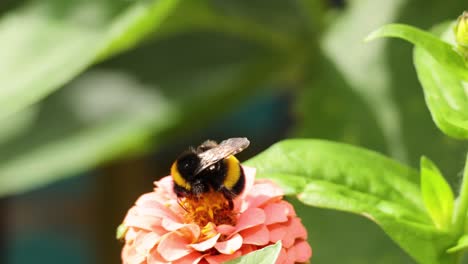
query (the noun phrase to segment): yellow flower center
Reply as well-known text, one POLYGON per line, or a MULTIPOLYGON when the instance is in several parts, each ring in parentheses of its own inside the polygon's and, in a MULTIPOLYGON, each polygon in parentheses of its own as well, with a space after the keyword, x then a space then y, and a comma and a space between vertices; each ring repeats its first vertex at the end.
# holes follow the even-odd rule
POLYGON ((208 223, 212 223, 217 226, 222 224, 235 225, 236 223, 236 214, 230 207, 229 202, 222 193, 213 191, 211 191, 199 196, 185 197, 180 199, 180 204, 185 210, 184 218, 186 223, 195 223, 204 228, 208 223))

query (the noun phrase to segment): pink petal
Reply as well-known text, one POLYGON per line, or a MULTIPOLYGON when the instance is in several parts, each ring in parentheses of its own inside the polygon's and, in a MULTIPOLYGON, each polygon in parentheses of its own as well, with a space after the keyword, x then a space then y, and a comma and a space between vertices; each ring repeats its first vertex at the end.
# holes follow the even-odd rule
POLYGON ((287 258, 287 251, 283 248, 282 248, 279 255, 277 261, 276 259, 276 264, 284 264, 286 262, 287 258))
POLYGON ((146 257, 138 253, 133 245, 126 244, 123 248, 121 258, 122 256, 122 262, 125 264, 139 264, 144 262, 145 258, 146 257))
POLYGON ((152 230, 150 231, 157 234, 160 236, 161 236, 167 233, 167 232, 168 231, 163 228, 159 226, 153 226, 152 230))
POLYGON ((128 256, 125 260, 125 264, 140 264, 144 262, 146 258, 144 255, 138 254, 136 255, 128 256))
POLYGON ((295 239, 296 239, 292 234, 287 231, 287 235, 284 236, 282 240, 282 243, 283 247, 287 249, 294 245, 295 239))
POLYGON ((182 220, 180 216, 175 214, 170 208, 170 207, 164 205, 156 201, 147 201, 137 204, 136 208, 138 216, 139 215, 144 215, 153 216, 161 218, 169 218, 175 221, 181 222, 182 220))
POLYGON ((127 231, 125 237, 126 242, 131 241, 135 239, 139 230, 138 231, 133 228, 129 227, 127 231))
POLYGON ((188 243, 187 239, 181 236, 175 232, 171 232, 161 238, 160 242, 157 247, 158 252, 165 260, 169 261, 173 261, 181 258, 191 253, 192 249, 188 247, 188 243))
POLYGON ((289 203, 286 201, 282 200, 278 203, 283 204, 287 207, 288 207, 288 216, 296 216, 296 213, 294 207, 289 203))
POLYGON ((296 239, 300 238, 301 239, 307 239, 307 232, 305 228, 302 224, 299 218, 295 217, 285 224, 275 224, 268 226, 270 233, 270 241, 275 242, 282 239, 283 248, 289 248, 294 245, 296 239))
POLYGON ((236 258, 241 256, 241 252, 239 251, 233 254, 229 255, 222 255, 224 254, 213 256, 209 256, 205 257, 205 258, 209 264, 218 264, 225 263, 225 262, 236 258))
POLYGON ((141 242, 148 233, 149 235, 149 231, 143 230, 139 230, 136 234, 135 238, 133 242, 133 244, 137 250, 136 244, 137 245, 141 243, 141 242))
MULTIPOLYGON (((262 183, 256 183, 252 188, 245 200, 246 200, 245 206, 248 208, 252 208, 259 207, 263 205, 268 202, 278 200, 282 197, 284 193, 281 188, 280 188, 270 181, 262 181, 262 183)), ((242 210, 247 208, 241 208, 241 213, 242 210)))
POLYGON ((154 183, 156 187, 161 189, 165 192, 169 194, 173 194, 174 197, 177 197, 176 196, 173 191, 173 184, 174 184, 171 176, 166 176, 159 180, 154 182, 154 183))
POLYGON ((243 239, 243 243, 246 244, 250 244, 262 246, 268 244, 270 240, 269 233, 269 231, 265 225, 259 225, 261 226, 256 226, 243 231, 240 233, 243 239))
POLYGON ((135 245, 136 249, 140 252, 145 253, 149 252, 159 241, 160 237, 157 233, 150 232, 145 234, 144 233, 140 233, 135 240, 135 245))
POLYGON ((240 216, 236 225, 236 231, 238 232, 245 229, 259 225, 262 225, 265 221, 265 214, 263 210, 259 208, 249 208, 249 209, 242 213, 240 216))
POLYGON ((135 203, 136 205, 140 205, 145 203, 147 202, 151 202, 158 201, 158 194, 155 192, 148 192, 150 193, 146 193, 140 196, 135 203))
POLYGON ((154 201, 146 201, 139 203, 136 204, 137 210, 138 210, 138 214, 143 215, 147 215, 159 217, 163 217, 167 216, 173 218, 173 219, 177 218, 169 208, 156 201, 152 200, 154 201))
POLYGON ((258 247, 253 245, 244 244, 241 248, 242 255, 245 255, 258 249, 258 247))
POLYGON ((228 255, 235 253, 242 245, 243 241, 242 237, 238 234, 235 234, 233 237, 225 241, 216 243, 215 246, 215 247, 220 253, 228 255))
POLYGON ((138 228, 150 231, 157 226, 161 225, 161 219, 156 217, 151 216, 133 215, 127 215, 127 216, 124 221, 124 222, 126 226, 138 228))
POLYGON ((287 226, 286 226, 282 224, 272 224, 274 225, 269 225, 268 228, 270 232, 270 242, 275 243, 280 240, 283 240, 287 233, 287 226))
POLYGON ((163 218, 161 224, 161 226, 165 229, 169 231, 174 231, 179 229, 185 226, 187 224, 184 224, 179 221, 174 221, 173 219, 169 218, 163 218))
POLYGON ((243 166, 242 166, 245 176, 245 185, 244 190, 234 201, 234 209, 242 213, 243 212, 248 208, 248 204, 245 199, 249 194, 251 190, 255 183, 255 179, 256 169, 251 167, 243 166))
POLYGON ((167 262, 166 260, 162 258, 162 257, 157 250, 158 249, 153 249, 155 250, 152 250, 147 258, 146 262, 148 262, 144 264, 166 264, 167 262))
POLYGON ((191 224, 184 224, 177 222, 173 221, 169 218, 165 218, 162 222, 162 226, 163 226, 165 230, 172 231, 176 231, 183 232, 185 237, 187 237, 190 241, 194 241, 198 240, 201 231, 199 226, 198 225, 193 223, 191 224))
POLYGON ((234 208, 233 210, 237 212, 241 212, 241 210, 244 206, 245 207, 243 198, 240 196, 237 197, 233 200, 234 208))
POLYGON ((292 247, 292 248, 288 250, 288 254, 290 250, 291 251, 294 251, 295 255, 295 262, 305 262, 309 260, 311 258, 312 254, 312 250, 310 246, 307 242, 308 241, 301 241, 297 243, 292 247))
POLYGON ((295 252, 294 250, 289 249, 285 250, 287 251, 287 258, 285 262, 285 263, 290 264, 294 264, 295 262, 296 257, 295 252))
POLYGON ((228 236, 232 234, 236 229, 234 226, 224 224, 216 227, 217 232, 222 233, 220 234, 228 236))
POLYGON ((294 237, 294 238, 298 238, 307 239, 307 231, 303 225, 302 224, 300 218, 296 217, 293 217, 288 224, 288 232, 290 232, 290 235, 294 237))
POLYGON ((206 255, 203 255, 197 252, 192 252, 192 253, 184 257, 173 262, 173 264, 196 264, 200 262, 203 258, 206 255))
POLYGON ((200 227, 196 224, 186 224, 186 225, 178 230, 178 233, 182 234, 185 238, 187 238, 190 243, 194 243, 195 242, 199 239, 201 232, 201 231, 200 227))
POLYGON ((241 196, 245 196, 246 194, 250 193, 251 189, 253 186, 255 182, 256 169, 251 167, 246 166, 242 166, 245 176, 245 184, 244 191, 241 195, 241 196))
POLYGON ((287 216, 289 211, 289 210, 288 206, 283 203, 271 203, 273 204, 268 204, 264 209, 265 214, 266 216, 266 220, 265 224, 268 225, 275 223, 283 222, 287 222, 288 218, 287 216))
POLYGON ((197 251, 201 251, 202 252, 213 247, 216 243, 221 234, 219 233, 213 237, 206 240, 205 241, 193 244, 188 245, 197 251))

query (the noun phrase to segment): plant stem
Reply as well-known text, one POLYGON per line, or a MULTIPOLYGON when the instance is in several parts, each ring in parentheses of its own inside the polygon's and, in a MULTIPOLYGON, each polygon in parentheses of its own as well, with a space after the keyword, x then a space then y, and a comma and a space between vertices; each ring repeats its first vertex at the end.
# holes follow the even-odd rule
POLYGON ((454 218, 454 226, 456 234, 462 235, 464 231, 468 205, 468 153, 467 155, 462 182, 461 188, 458 200, 458 204, 455 211, 454 218))

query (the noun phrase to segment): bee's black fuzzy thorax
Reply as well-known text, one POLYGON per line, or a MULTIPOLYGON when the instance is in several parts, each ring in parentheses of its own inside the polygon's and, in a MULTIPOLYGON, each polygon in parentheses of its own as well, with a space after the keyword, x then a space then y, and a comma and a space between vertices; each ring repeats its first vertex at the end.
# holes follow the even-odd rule
POLYGON ((189 181, 194 180, 195 176, 195 172, 200 165, 200 159, 198 156, 198 154, 191 150, 190 150, 181 154, 177 160, 177 169, 179 173, 180 173, 182 177, 189 181))
POLYGON ((174 191, 178 197, 199 197, 205 193, 213 191, 214 192, 222 193, 232 207, 232 200, 243 191, 245 184, 245 176, 239 161, 233 156, 247 147, 249 143, 247 139, 243 138, 232 138, 222 142, 218 145, 215 141, 206 141, 196 148, 192 148, 182 153, 173 164, 170 171, 174 181, 174 191))

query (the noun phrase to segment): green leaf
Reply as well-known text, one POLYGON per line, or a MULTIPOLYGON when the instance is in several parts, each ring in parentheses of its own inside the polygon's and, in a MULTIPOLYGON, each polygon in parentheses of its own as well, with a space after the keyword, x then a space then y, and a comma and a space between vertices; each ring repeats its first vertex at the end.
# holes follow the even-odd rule
MULTIPOLYGON (((455 50, 453 46, 446 42, 427 32, 409 26, 393 24, 385 26, 372 33, 368 38, 369 39, 386 36, 395 37, 399 37, 409 41, 416 45, 414 52, 414 62, 418 75, 420 81, 424 89, 425 99, 436 125, 445 133, 450 136, 457 138, 464 139, 468 139, 468 96, 465 92, 466 81, 468 80, 468 69, 463 59, 455 50)), ((452 34, 451 25, 447 24, 442 26, 448 33, 452 34)))
POLYGON ((280 253, 282 246, 281 241, 278 241, 277 243, 255 251, 243 256, 227 262, 225 263, 229 264, 272 264, 276 263, 276 261, 280 253))
POLYGON ((468 235, 463 235, 458 241, 456 245, 452 247, 447 250, 448 253, 453 253, 464 250, 468 249, 468 235))
POLYGON ((165 17, 179 1, 177 0, 161 0, 109 1, 103 0, 95 1, 83 0, 71 1, 49 0, 34 0, 17 9, 9 12, 0 19, 0 88, 0 118, 7 116, 43 98, 50 93, 59 88, 83 71, 95 61, 132 47, 151 30, 155 30, 165 17))
MULTIPOLYGON (((396 41, 392 39, 385 39, 363 44, 366 46, 371 46, 385 42, 386 50, 380 55, 388 65, 392 100, 396 105, 400 121, 397 125, 403 136, 403 144, 406 148, 408 160, 402 160, 396 157, 395 158, 415 168, 419 168, 421 155, 425 155, 436 161, 438 166, 444 173, 451 186, 459 185, 460 179, 456 176, 459 171, 459 166, 463 161, 464 155, 468 146, 468 142, 462 143, 457 139, 448 137, 435 125, 427 104, 422 95, 425 91, 418 80, 418 75, 414 72, 413 46, 404 41, 396 41)), ((398 20, 410 23, 421 28, 428 28, 441 21, 454 18, 454 14, 458 14, 465 6, 460 2, 452 2, 448 4, 438 1, 424 1, 418 0, 410 3, 402 9, 402 13, 398 20), (427 15, 432 10, 438 10, 437 14, 427 15)), ((458 97, 458 100, 464 97, 458 97)))
POLYGON ((390 24, 382 27, 369 34, 366 39, 367 42, 377 38, 388 37, 392 37, 404 39, 418 47, 422 48, 427 52, 439 63, 445 67, 456 73, 465 80, 468 80, 468 70, 462 56, 456 52, 454 46, 453 46, 430 33, 411 26, 400 24, 390 24))
POLYGON ((438 228, 447 229, 451 226, 454 204, 454 196, 451 188, 435 164, 426 157, 421 157, 421 192, 426 208, 434 223, 438 228))
POLYGON ((455 240, 453 235, 445 231, 439 230, 434 226, 426 214, 417 184, 418 176, 416 171, 374 152, 343 144, 319 140, 296 139, 281 142, 274 145, 262 153, 250 160, 246 164, 257 168, 257 176, 273 179, 286 189, 289 194, 298 194, 298 199, 309 205, 345 211, 363 215, 375 222, 397 243, 410 255, 416 260, 422 263, 452 263, 452 257, 444 252, 455 240))
POLYGON ((432 117, 439 128, 446 134, 453 137, 463 139, 468 139, 468 96, 465 92, 466 82, 462 81, 450 68, 445 67, 431 56, 432 55, 422 48, 416 47, 414 50, 414 62, 418 75, 418 77, 424 89, 426 103, 431 111, 432 117))

